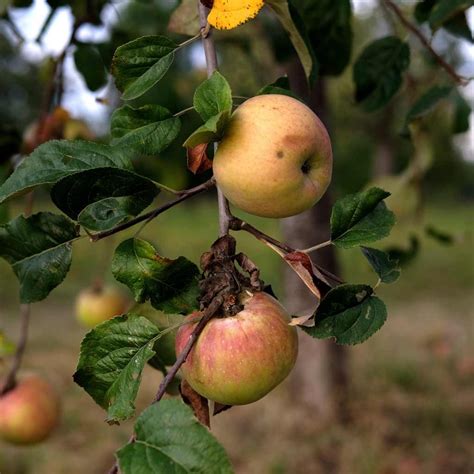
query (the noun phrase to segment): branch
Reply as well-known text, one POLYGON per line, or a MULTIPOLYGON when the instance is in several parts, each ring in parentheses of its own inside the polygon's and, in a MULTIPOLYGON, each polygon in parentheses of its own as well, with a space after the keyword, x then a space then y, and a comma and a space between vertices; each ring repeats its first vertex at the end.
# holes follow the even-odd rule
POLYGON ((188 199, 209 189, 215 185, 215 180, 212 178, 207 181, 195 187, 182 192, 179 197, 164 204, 149 212, 117 226, 109 230, 97 233, 98 234, 90 234, 90 239, 92 242, 96 242, 110 236, 129 228, 141 222, 154 219, 156 217, 167 210, 188 199))
POLYGON ((223 296, 216 296, 211 302, 207 308, 203 311, 201 319, 192 332, 185 347, 178 357, 176 361, 162 381, 158 391, 152 403, 156 403, 160 401, 164 395, 167 387, 187 358, 198 337, 208 322, 216 313, 222 305, 223 301, 223 296))
POLYGON ((285 244, 264 233, 253 226, 244 221, 239 218, 233 216, 229 224, 229 228, 235 231, 243 230, 251 234, 259 240, 265 243, 269 243, 279 248, 285 252, 288 253, 294 252, 296 250, 285 244))
MULTIPOLYGON (((239 218, 233 216, 230 222, 230 229, 236 231, 242 230, 248 232, 259 240, 266 244, 270 244, 270 247, 274 246, 280 249, 285 253, 300 252, 307 252, 312 249, 302 250, 297 250, 277 240, 244 221, 239 218)), ((313 265, 325 276, 331 280, 340 284, 345 282, 341 278, 313 262, 313 265)), ((314 247, 321 248, 330 244, 330 242, 325 242, 314 247)))
POLYGON ((413 33, 419 40, 422 44, 431 54, 438 63, 452 78, 458 85, 466 86, 471 80, 456 73, 456 72, 451 65, 446 62, 432 47, 429 41, 417 27, 413 23, 408 20, 400 8, 391 0, 382 0, 388 8, 392 10, 406 29, 413 33))
POLYGON ((20 336, 17 348, 13 360, 11 368, 6 377, 5 382, 0 390, 0 396, 4 394, 16 386, 16 376, 21 364, 26 347, 28 335, 28 332, 31 310, 30 304, 24 304, 20 306, 21 318, 20 336))
MULTIPOLYGON (((193 330, 186 345, 174 364, 163 379, 160 385, 157 393, 151 404, 159 402, 164 395, 169 384, 174 378, 178 371, 185 361, 189 354, 198 337, 210 319, 214 316, 221 306, 223 302, 223 296, 216 296, 202 313, 202 317, 199 322, 193 330)), ((118 463, 116 462, 112 468, 108 472, 108 474, 118 474, 118 463)), ((129 439, 128 444, 134 443, 136 438, 135 433, 129 439)))
POLYGON ((326 241, 308 248, 300 250, 301 252, 308 253, 324 248, 331 245, 333 241, 329 240, 327 241, 326 241))
MULTIPOLYGON (((212 75, 217 68, 217 55, 212 35, 212 31, 209 26, 207 19, 209 9, 200 2, 198 2, 202 41, 206 60, 208 78, 212 75)), ((229 224, 232 217, 229 208, 229 203, 219 188, 217 186, 218 198, 219 222, 219 236, 221 237, 228 234, 229 230, 229 224)), ((217 152, 217 143, 214 146, 214 152, 217 152)))

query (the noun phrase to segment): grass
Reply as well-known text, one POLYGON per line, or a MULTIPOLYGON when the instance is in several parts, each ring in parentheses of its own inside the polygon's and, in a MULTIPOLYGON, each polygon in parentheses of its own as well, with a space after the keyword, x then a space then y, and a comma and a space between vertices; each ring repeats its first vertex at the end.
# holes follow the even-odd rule
MULTIPOLYGON (((445 246, 423 236, 418 259, 403 270, 400 282, 378 290, 389 307, 389 319, 382 330, 362 345, 350 347, 351 381, 351 409, 355 419, 348 425, 327 422, 316 412, 301 403, 297 388, 290 380, 261 401, 248 406, 234 408, 213 419, 213 431, 228 451, 237 474, 418 474, 463 474, 473 470, 474 421, 473 406, 474 361, 470 352, 474 334, 472 322, 474 270, 472 250, 472 206, 431 206, 426 213, 426 222, 453 233, 458 241, 452 246, 445 246)), ((63 419, 60 428, 47 443, 31 449, 15 448, 0 443, 0 474, 97 474, 107 472, 115 449, 125 443, 132 429, 131 421, 119 426, 107 426, 104 413, 72 380, 80 344, 85 331, 77 326, 73 316, 74 296, 106 267, 114 247, 122 240, 134 234, 133 230, 112 240, 93 244, 84 239, 75 246, 72 267, 67 279, 46 301, 34 305, 31 338, 25 362, 25 370, 40 370, 59 388, 63 399, 63 419)), ((142 237, 153 241, 161 253, 169 258, 184 255, 196 262, 216 236, 215 207, 205 199, 160 216, 142 232, 142 237)), ((249 235, 237 234, 239 248, 260 265, 264 280, 271 283, 277 294, 282 295, 281 260, 272 252, 249 235)), ((17 330, 18 285, 9 267, 0 261, 0 326, 14 338, 17 330)), ((352 282, 375 282, 376 278, 358 250, 340 252, 345 278, 352 282)), ((160 375, 147 367, 137 403, 138 412, 148 404, 159 383, 160 375)), ((249 220, 267 233, 279 236, 278 222, 254 218, 249 220)), ((407 225, 380 246, 405 244, 405 231, 414 229, 407 225)), ((300 354, 299 364, 304 364, 313 354, 300 354)))

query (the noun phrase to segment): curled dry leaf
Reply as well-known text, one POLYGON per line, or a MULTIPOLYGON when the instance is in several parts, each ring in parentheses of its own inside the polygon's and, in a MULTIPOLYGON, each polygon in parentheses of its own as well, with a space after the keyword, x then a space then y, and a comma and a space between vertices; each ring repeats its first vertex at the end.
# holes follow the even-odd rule
POLYGON ((181 396, 184 402, 190 406, 195 414, 200 423, 210 428, 210 416, 209 411, 208 400, 200 395, 191 387, 187 381, 183 379, 181 383, 180 390, 181 396))
POLYGON ((189 170, 194 174, 199 174, 204 172, 212 168, 212 161, 208 158, 206 150, 207 150, 208 143, 203 143, 191 148, 187 148, 187 165, 189 170))
POLYGON ((312 262, 309 256, 302 252, 295 251, 285 255, 284 259, 290 266, 298 275, 309 289, 316 297, 318 301, 321 299, 321 295, 320 291, 316 285, 319 281, 314 272, 314 267, 312 262))

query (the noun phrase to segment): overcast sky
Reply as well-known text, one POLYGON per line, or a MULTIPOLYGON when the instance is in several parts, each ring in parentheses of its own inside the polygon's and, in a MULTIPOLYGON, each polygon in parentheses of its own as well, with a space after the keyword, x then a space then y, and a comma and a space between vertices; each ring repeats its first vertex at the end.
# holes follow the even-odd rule
MULTIPOLYGON (((72 27, 73 17, 68 7, 59 8, 45 35, 40 46, 34 41, 49 13, 50 9, 45 0, 35 0, 34 5, 27 9, 17 9, 13 11, 11 16, 23 36, 27 41, 23 48, 23 54, 33 61, 39 61, 47 55, 56 55, 62 52, 68 41, 72 27)), ((62 103, 76 118, 86 119, 96 127, 103 127, 108 113, 104 106, 96 102, 96 98, 104 95, 105 89, 91 93, 87 88, 82 78, 75 70, 71 56, 69 56, 66 63, 67 89, 62 103)), ((85 25, 78 31, 78 39, 91 42, 98 42, 107 39, 108 29, 102 26, 85 25)), ((466 41, 460 41, 463 55, 468 59, 459 74, 469 77, 474 76, 474 46, 466 41)), ((470 132, 461 139, 466 158, 474 161, 474 114, 471 114, 471 123, 470 132)), ((121 6, 126 0, 116 0, 113 6, 108 5, 104 10, 102 19, 107 26, 115 22, 121 6)), ((377 4, 377 0, 351 0, 357 15, 370 15, 377 4)), ((472 83, 467 87, 463 89, 463 93, 472 102, 474 98, 474 84, 472 83)), ((197 66, 203 65, 204 59, 200 48, 196 48, 195 62, 197 66)), ((468 13, 468 20, 472 30, 474 24, 474 8, 469 8, 468 13)))

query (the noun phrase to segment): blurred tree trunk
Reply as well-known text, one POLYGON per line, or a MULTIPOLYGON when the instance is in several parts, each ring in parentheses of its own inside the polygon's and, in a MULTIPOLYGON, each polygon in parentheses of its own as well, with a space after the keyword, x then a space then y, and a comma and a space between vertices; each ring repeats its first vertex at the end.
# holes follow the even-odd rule
MULTIPOLYGON (((346 422, 349 414, 347 405, 349 383, 348 372, 348 356, 347 349, 330 341, 315 340, 300 331, 300 355, 291 380, 292 385, 299 400, 318 412, 324 418, 334 417, 346 422)), ((315 207, 305 213, 282 220, 282 228, 285 241, 295 248, 306 248, 317 243, 329 240, 329 221, 332 205, 330 190, 315 207)), ((295 61, 288 68, 288 74, 292 88, 299 96, 307 98, 307 102, 329 129, 324 78, 320 80, 308 95, 305 77, 299 62, 295 61)), ((315 307, 314 297, 290 268, 285 271, 285 286, 286 304, 290 312, 302 314, 315 307)), ((331 245, 316 252, 312 256, 314 261, 335 274, 341 274, 334 249, 331 245)))
POLYGON ((393 156, 394 145, 392 139, 390 128, 392 117, 394 113, 392 105, 389 105, 384 111, 382 119, 379 121, 379 125, 377 128, 377 144, 374 159, 372 173, 374 178, 390 175, 394 172, 394 154, 393 156))

